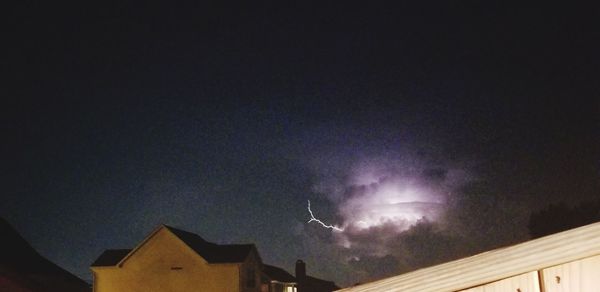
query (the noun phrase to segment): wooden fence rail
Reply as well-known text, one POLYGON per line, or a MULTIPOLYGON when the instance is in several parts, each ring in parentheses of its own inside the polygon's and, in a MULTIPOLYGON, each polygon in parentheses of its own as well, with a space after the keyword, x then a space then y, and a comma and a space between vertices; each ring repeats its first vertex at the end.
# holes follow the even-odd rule
POLYGON ((600 292, 600 222, 515 245, 486 252, 473 256, 369 283, 340 290, 345 292, 374 291, 430 292, 452 292, 456 291, 475 292, 600 292))

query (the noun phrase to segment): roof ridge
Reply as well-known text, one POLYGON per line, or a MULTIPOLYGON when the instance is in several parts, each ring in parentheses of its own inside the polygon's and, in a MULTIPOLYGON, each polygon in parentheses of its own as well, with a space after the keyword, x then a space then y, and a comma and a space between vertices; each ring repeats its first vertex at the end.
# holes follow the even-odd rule
POLYGON ((174 236, 190 248, 197 254, 209 263, 239 263, 244 262, 251 252, 255 252, 260 259, 255 243, 239 244, 220 244, 208 241, 197 234, 167 225, 162 224, 133 249, 106 249, 100 256, 91 266, 121 265, 138 249, 154 236, 157 232, 163 228, 167 229, 174 236))
POLYGON ((91 267, 108 266, 116 266, 126 255, 130 253, 132 249, 105 249, 102 253, 91 265, 91 267))
POLYGON ((204 238, 203 238, 197 234, 192 232, 187 231, 182 229, 177 228, 167 225, 163 224, 163 226, 171 231, 173 231, 186 234, 188 235, 192 235, 201 239, 204 240, 204 238))
POLYGON ((205 239, 199 235, 193 232, 191 232, 181 229, 177 228, 164 224, 162 225, 172 231, 179 232, 188 235, 196 237, 202 240, 208 244, 212 244, 218 246, 257 246, 253 243, 226 243, 224 244, 212 242, 205 239))
POLYGON ((213 263, 238 262, 243 262, 251 251, 256 248, 255 244, 220 244, 208 241, 197 234, 187 231, 172 227, 167 225, 162 225, 199 255, 207 261, 213 263))

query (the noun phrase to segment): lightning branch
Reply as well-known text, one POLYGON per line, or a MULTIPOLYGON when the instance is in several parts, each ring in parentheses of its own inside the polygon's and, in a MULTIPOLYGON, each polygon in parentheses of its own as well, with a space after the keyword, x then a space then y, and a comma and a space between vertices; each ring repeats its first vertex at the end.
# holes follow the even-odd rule
POLYGON ((325 228, 331 229, 342 232, 344 230, 334 225, 328 225, 323 222, 320 220, 314 217, 314 215, 310 207, 310 200, 308 200, 308 210, 310 214, 311 218, 307 223, 315 222, 321 225, 325 228))

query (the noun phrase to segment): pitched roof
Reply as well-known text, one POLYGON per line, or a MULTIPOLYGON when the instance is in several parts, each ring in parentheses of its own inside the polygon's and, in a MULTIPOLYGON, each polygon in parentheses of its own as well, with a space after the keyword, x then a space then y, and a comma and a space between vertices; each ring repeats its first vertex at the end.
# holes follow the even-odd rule
POLYGON ((114 266, 118 264, 131 250, 132 249, 115 249, 113 250, 105 250, 91 265, 92 267, 101 266, 114 266))
MULTIPOLYGON (((307 275, 302 281, 303 287, 308 291, 334 291, 340 288, 332 281, 327 281, 307 275)), ((300 281, 289 273, 283 269, 275 266, 264 264, 263 267, 263 273, 271 280, 287 283, 299 283, 300 281)))
POLYGON ((0 291, 90 291, 89 284, 47 259, 36 251, 7 221, 0 217, 0 238, 2 238, 2 247, 0 250, 0 291))
POLYGON ((286 283, 292 283, 296 282, 296 278, 289 273, 283 269, 278 267, 265 264, 264 266, 263 264, 263 273, 267 275, 271 280, 273 280, 286 283))
MULTIPOLYGON (((221 245, 209 242, 200 237, 199 235, 172 227, 164 225, 160 228, 166 228, 208 262, 211 263, 240 263, 245 261, 249 255, 256 247, 252 244, 221 245)), ((106 266, 115 266, 132 253, 132 249, 115 249, 111 250, 106 250, 92 263, 91 267, 106 266)))
POLYGON ((168 226, 164 226, 167 228, 180 239, 206 260, 210 263, 243 263, 255 247, 254 244, 244 244, 222 245, 217 244, 205 241, 205 240, 196 234, 185 231, 168 226))
POLYGON ((309 291, 332 291, 340 289, 333 281, 328 281, 309 276, 307 274, 304 284, 305 289, 309 291))

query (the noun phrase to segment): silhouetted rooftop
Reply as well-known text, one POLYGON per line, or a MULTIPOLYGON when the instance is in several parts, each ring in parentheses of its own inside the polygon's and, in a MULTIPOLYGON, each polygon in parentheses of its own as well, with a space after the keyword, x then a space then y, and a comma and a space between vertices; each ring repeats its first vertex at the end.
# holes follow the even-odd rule
POLYGON ((91 266, 95 267, 98 266, 113 266, 119 263, 131 250, 132 249, 116 249, 112 250, 106 250, 93 262, 91 266))
MULTIPOLYGON (((334 282, 324 280, 307 275, 302 281, 303 286, 306 291, 332 291, 340 289, 334 282)), ((271 280, 275 280, 280 282, 289 283, 295 283, 299 284, 299 280, 295 277, 283 269, 278 267, 265 264, 263 270, 264 274, 266 274, 271 280)))
POLYGON ((264 266, 263 264, 263 271, 271 280, 275 280, 280 282, 291 283, 296 282, 296 278, 289 273, 283 269, 278 267, 265 264, 264 266))
POLYGON ((206 241, 198 235, 190 232, 185 231, 168 226, 165 226, 173 233, 206 260, 211 263, 235 263, 244 262, 254 247, 254 244, 244 244, 222 245, 217 244, 206 241))
MULTIPOLYGON (((196 234, 165 225, 165 227, 203 258, 210 263, 240 263, 245 261, 248 256, 255 247, 253 244, 244 244, 222 245, 209 242, 205 240, 196 234)), ((125 257, 131 252, 131 249, 115 249, 113 250, 106 250, 92 263, 91 267, 106 266, 115 266, 125 257)))
POLYGON ((0 291, 91 291, 89 284, 42 256, 6 221, 0 217, 0 238, 2 238, 2 247, 0 250, 0 291))
POLYGON ((328 281, 320 279, 310 276, 307 275, 304 284, 306 291, 332 291, 340 289, 333 281, 328 281))

